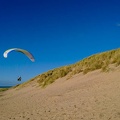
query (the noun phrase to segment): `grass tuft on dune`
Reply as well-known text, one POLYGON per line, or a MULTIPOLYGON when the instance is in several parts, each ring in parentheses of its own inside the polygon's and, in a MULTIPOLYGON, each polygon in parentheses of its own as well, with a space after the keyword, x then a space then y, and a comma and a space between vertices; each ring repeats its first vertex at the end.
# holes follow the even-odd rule
POLYGON ((24 86, 32 81, 37 80, 37 82, 41 87, 45 87, 50 84, 52 83, 59 78, 61 78, 67 75, 67 80, 71 78, 73 75, 78 74, 82 72, 83 74, 87 74, 89 72, 96 70, 101 69, 102 72, 108 72, 110 69, 110 65, 112 64, 116 67, 120 65, 120 48, 116 49, 100 53, 96 54, 93 55, 83 59, 83 60, 80 61, 76 63, 71 65, 65 66, 51 70, 49 70, 49 71, 39 75, 34 78, 33 78, 30 80, 20 85, 21 86, 23 87, 24 86))
POLYGON ((10 88, 0 88, 0 92, 2 92, 8 90, 10 88))
POLYGON ((57 79, 65 76, 69 74, 68 79, 72 76, 81 72, 84 74, 88 74, 86 73, 99 69, 101 69, 101 71, 105 72, 109 71, 109 66, 112 64, 116 65, 114 66, 119 66, 120 64, 120 48, 118 49, 117 49, 101 53, 97 54, 95 54, 76 63, 71 65, 58 68, 54 69, 55 70, 51 70, 36 77, 34 78, 39 80, 37 81, 41 87, 44 87, 52 83, 57 79))

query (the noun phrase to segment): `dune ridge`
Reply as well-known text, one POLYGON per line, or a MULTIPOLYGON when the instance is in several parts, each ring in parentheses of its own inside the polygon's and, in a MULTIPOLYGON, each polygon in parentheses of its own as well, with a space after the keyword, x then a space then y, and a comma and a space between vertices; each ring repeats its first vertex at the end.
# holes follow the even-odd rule
POLYGON ((120 118, 120 73, 120 48, 113 50, 93 55, 78 62, 74 64, 54 69, 47 72, 39 75, 24 83, 20 85, 15 86, 6 91, 1 90, 0 95, 0 120, 119 120, 120 118))
POLYGON ((68 80, 66 80, 66 76, 62 78, 57 79, 54 83, 45 88, 40 88, 38 83, 34 81, 33 81, 22 88, 13 88, 9 90, 2 93, 1 92, 0 101, 0 120, 102 120, 119 120, 120 118, 120 102, 119 104, 120 98, 120 66, 116 67, 114 67, 108 72, 101 72, 100 70, 96 70, 88 73, 89 74, 84 75, 81 73, 77 74, 73 76, 68 80))

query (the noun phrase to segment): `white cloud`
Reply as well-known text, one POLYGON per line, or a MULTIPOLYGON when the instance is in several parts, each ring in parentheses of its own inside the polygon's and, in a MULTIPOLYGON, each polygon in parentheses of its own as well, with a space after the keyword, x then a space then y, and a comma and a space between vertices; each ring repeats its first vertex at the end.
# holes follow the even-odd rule
POLYGON ((117 26, 120 27, 120 23, 118 23, 117 26))

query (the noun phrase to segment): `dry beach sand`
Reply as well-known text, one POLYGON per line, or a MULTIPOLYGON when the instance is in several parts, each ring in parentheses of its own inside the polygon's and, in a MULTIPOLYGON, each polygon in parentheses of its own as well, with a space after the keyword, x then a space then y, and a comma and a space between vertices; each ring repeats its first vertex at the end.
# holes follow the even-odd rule
POLYGON ((0 120, 120 120, 120 67, 117 67, 106 73, 107 72, 102 72, 99 70, 94 71, 84 75, 82 73, 75 75, 71 78, 68 80, 66 80, 66 77, 61 78, 57 80, 57 81, 43 89, 43 88, 38 87, 37 82, 33 81, 25 86, 25 87, 19 89, 17 88, 11 89, 2 93, 0 93, 0 120))

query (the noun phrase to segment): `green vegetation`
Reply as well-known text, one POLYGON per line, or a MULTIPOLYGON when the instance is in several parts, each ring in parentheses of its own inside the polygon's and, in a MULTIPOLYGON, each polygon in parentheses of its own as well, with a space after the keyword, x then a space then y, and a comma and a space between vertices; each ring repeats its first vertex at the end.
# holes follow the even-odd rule
POLYGON ((2 92, 8 90, 10 88, 0 88, 0 92, 2 92))
POLYGON ((81 73, 86 74, 89 72, 99 69, 101 69, 102 72, 107 72, 111 69, 109 68, 111 64, 115 65, 116 67, 120 65, 120 48, 118 49, 117 49, 101 53, 97 54, 95 54, 76 63, 71 65, 65 66, 51 70, 42 74, 41 74, 22 84, 15 86, 15 88, 18 87, 23 87, 27 85, 25 84, 28 84, 33 81, 36 80, 39 84, 41 87, 45 87, 50 84, 54 82, 56 79, 61 78, 67 75, 66 80, 70 79, 73 75, 81 73))
POLYGON ((39 75, 32 80, 37 79, 38 79, 38 82, 41 87, 44 87, 52 83, 57 79, 65 76, 69 74, 68 78, 66 79, 68 79, 73 75, 77 74, 81 72, 83 72, 83 74, 87 74, 88 72, 93 71, 99 69, 100 69, 104 72, 109 71, 109 65, 111 64, 115 64, 115 66, 119 66, 120 64, 120 48, 118 49, 109 51, 93 55, 80 61, 76 63, 71 65, 58 68, 49 71, 40 75, 39 75))
POLYGON ((67 66, 63 67, 57 68, 53 70, 51 70, 38 76, 37 78, 39 78, 38 81, 38 83, 41 85, 39 86, 46 87, 44 86, 51 84, 49 83, 53 83, 56 79, 66 76, 69 72, 73 71, 72 70, 71 66, 67 66))

